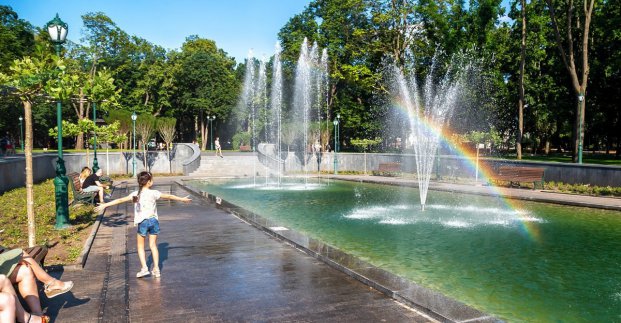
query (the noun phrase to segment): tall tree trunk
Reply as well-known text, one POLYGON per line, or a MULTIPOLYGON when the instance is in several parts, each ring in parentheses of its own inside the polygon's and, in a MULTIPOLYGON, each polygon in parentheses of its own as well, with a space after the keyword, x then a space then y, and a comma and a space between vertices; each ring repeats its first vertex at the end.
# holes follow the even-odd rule
POLYGON ((520 65, 519 93, 518 112, 518 130, 517 134, 516 143, 517 159, 520 160, 522 159, 522 149, 523 125, 524 95, 525 97, 524 88, 525 58, 526 52, 526 0, 521 0, 521 17, 522 21, 521 42, 520 65))
POLYGON ((572 29, 572 18, 574 15, 574 2, 570 0, 567 9, 567 17, 566 32, 567 50, 563 46, 563 41, 561 37, 552 0, 547 0, 547 2, 555 35, 557 47, 559 51, 564 65, 569 74, 573 90, 577 99, 576 114, 574 133, 573 162, 578 162, 578 149, 584 140, 584 127, 584 123, 586 100, 586 92, 589 70, 588 58, 589 36, 590 24, 595 0, 584 0, 584 19, 581 49, 582 53, 582 67, 581 79, 578 78, 578 73, 574 56, 574 49, 572 29))
POLYGON ((33 146, 32 129, 32 102, 28 100, 23 101, 25 125, 25 137, 24 141, 25 147, 25 165, 26 181, 27 207, 28 229, 28 246, 33 248, 36 244, 36 235, 34 205, 33 178, 33 167, 32 150, 33 146))
POLYGON ((206 150, 208 137, 206 133, 206 123, 202 112, 201 110, 200 117, 200 121, 201 141, 201 150, 206 150))

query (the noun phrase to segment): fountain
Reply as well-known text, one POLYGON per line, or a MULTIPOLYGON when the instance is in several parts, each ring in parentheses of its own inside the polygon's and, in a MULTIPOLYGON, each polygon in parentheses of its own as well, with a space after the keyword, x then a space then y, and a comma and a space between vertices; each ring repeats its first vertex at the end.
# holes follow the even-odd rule
POLYGON ((318 163, 321 159, 321 149, 313 147, 315 154, 310 154, 312 143, 321 141, 320 130, 320 124, 324 117, 329 121, 327 94, 328 81, 327 72, 327 50, 323 50, 319 57, 319 46, 315 43, 309 47, 307 38, 301 45, 300 55, 296 65, 293 96, 289 101, 291 109, 284 111, 288 99, 283 97, 283 74, 280 56, 280 48, 277 44, 273 58, 271 87, 268 99, 267 92, 267 60, 263 59, 258 64, 250 52, 247 62, 244 83, 238 106, 238 118, 245 120, 248 115, 248 130, 251 134, 253 146, 265 168, 266 185, 271 184, 268 177, 273 176, 275 185, 281 186, 284 165, 287 165, 290 171, 303 173, 306 186, 308 182, 310 161, 314 157, 318 163), (288 143, 293 149, 293 154, 283 154, 283 121, 294 131, 288 143), (256 141, 261 143, 255 146, 256 141))
POLYGON ((435 83, 437 60, 435 56, 432 65, 423 85, 419 84, 415 71, 407 74, 402 68, 393 63, 389 63, 387 78, 391 87, 391 94, 396 102, 405 107, 407 111, 410 130, 408 141, 413 147, 419 188, 421 211, 425 209, 426 199, 434 161, 442 133, 456 104, 461 87, 461 78, 451 69, 442 76, 439 84, 435 83))

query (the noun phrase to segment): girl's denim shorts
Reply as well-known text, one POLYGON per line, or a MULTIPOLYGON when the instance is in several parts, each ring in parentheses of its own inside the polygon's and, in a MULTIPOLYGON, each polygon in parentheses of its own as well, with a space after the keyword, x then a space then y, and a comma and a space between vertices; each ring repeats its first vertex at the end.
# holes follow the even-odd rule
POLYGON ((156 235, 160 233, 160 229, 158 220, 154 217, 143 220, 138 226, 137 233, 143 237, 144 237, 148 234, 152 235, 156 235))

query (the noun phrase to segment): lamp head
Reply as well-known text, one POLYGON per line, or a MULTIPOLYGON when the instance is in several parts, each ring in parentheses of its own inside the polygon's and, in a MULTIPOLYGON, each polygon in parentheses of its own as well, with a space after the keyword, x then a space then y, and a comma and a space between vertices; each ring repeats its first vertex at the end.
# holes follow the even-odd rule
POLYGON ((23 121, 23 117, 21 116, 19 116, 19 120, 20 122, 23 121))
POLYGON ((136 121, 137 117, 137 114, 136 116, 135 111, 131 116, 132 121, 136 121))
POLYGON ((46 25, 51 41, 56 44, 62 44, 65 42, 68 31, 68 25, 60 19, 58 14, 56 14, 55 18, 48 22, 46 25))
POLYGON ((578 96, 578 101, 581 102, 584 100, 584 96, 581 92, 578 96))
POLYGON ((334 126, 338 125, 339 121, 336 119, 334 119, 333 124, 334 126))

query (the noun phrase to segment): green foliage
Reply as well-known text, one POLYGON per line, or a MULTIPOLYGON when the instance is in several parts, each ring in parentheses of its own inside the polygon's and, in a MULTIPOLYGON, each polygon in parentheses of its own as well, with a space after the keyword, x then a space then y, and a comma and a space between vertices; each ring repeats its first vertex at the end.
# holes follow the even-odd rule
POLYGON ((156 125, 158 132, 166 144, 168 145, 173 142, 175 135, 175 128, 177 119, 172 118, 157 118, 156 125))
POLYGON ((378 137, 374 138, 376 139, 353 139, 349 142, 353 145, 360 148, 364 151, 365 151, 365 153, 369 146, 373 146, 378 144, 382 142, 382 139, 378 137))
POLYGON ((234 150, 238 150, 240 146, 245 145, 250 145, 251 137, 252 139, 252 134, 248 132, 242 132, 235 134, 232 138, 232 142, 233 148, 234 150))

